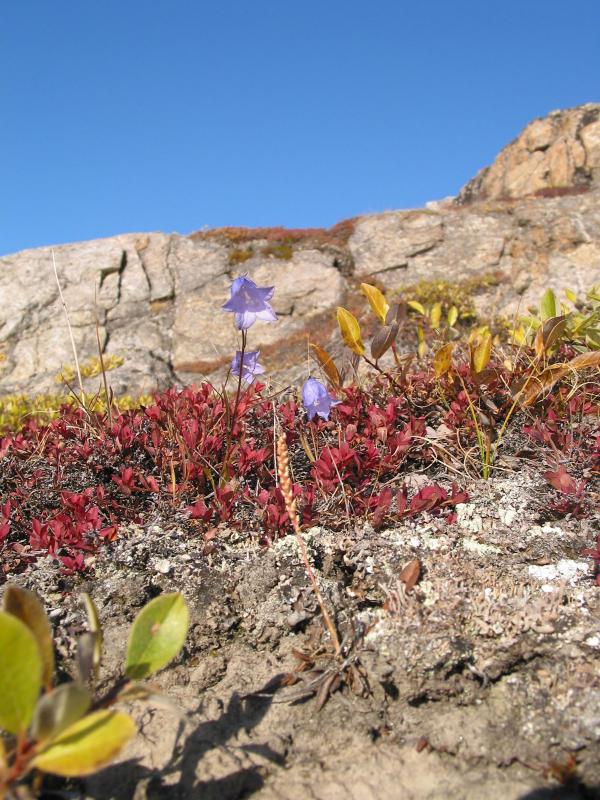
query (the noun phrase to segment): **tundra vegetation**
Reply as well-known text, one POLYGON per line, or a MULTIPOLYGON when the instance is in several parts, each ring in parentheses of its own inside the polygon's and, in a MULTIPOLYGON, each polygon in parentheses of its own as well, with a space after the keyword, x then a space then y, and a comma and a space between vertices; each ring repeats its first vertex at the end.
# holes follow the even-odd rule
MULTIPOLYGON (((151 398, 114 398, 104 374, 119 363, 102 359, 79 366, 86 375, 102 374, 105 386, 93 397, 73 389, 74 370, 64 369, 59 380, 71 393, 41 398, 9 397, 0 401, 0 553, 3 583, 48 555, 63 573, 91 573, 94 553, 117 540, 122 525, 176 512, 210 555, 224 525, 268 547, 276 539, 294 533, 323 619, 330 664, 308 687, 321 708, 331 693, 346 686, 360 693, 367 684, 355 637, 341 637, 307 555, 302 530, 316 521, 338 531, 358 517, 377 529, 426 512, 455 522, 457 505, 468 500, 464 485, 468 478, 493 479, 505 454, 517 460, 524 448, 538 460, 555 496, 546 511, 548 518, 586 515, 598 500, 592 486, 600 468, 600 290, 596 287, 580 298, 567 288, 560 299, 548 288, 538 307, 511 321, 479 321, 471 304, 433 284, 388 297, 382 288, 364 283, 359 286, 372 320, 366 324, 345 307, 335 314, 347 357, 335 360, 321 343, 310 343, 315 375, 308 376, 301 390, 277 391, 266 381, 259 350, 249 350, 250 329, 258 322, 277 323, 271 302, 276 287, 260 287, 243 275, 235 279, 222 311, 231 313, 241 341, 229 368, 234 390, 209 384, 168 389, 151 398), (405 477, 414 470, 436 475, 414 490, 405 477), (370 330, 375 319, 375 332, 365 345, 361 325, 370 330)), ((157 596, 139 614, 133 625, 122 677, 108 693, 94 698, 93 685, 100 661, 102 634, 92 599, 85 598, 90 631, 81 638, 72 679, 55 686, 51 627, 37 597, 12 583, 5 587, 0 623, 0 725, 7 735, 0 740, 0 798, 25 777, 33 794, 41 787, 37 772, 69 776, 89 774, 114 757, 136 729, 130 716, 112 706, 133 699, 152 699, 152 690, 139 683, 178 655, 187 631, 187 609, 180 594, 157 596)), ((584 553, 593 560, 595 581, 600 585, 600 540, 584 553)), ((419 564, 411 564, 403 580, 409 590, 419 578, 419 564)))

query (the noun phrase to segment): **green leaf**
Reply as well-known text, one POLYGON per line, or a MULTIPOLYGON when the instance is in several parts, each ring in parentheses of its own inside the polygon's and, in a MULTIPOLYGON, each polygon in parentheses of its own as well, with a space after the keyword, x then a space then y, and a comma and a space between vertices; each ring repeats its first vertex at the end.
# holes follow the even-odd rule
POLYGON ((386 316, 389 309, 389 305, 383 294, 377 287, 362 282, 360 286, 362 292, 367 298, 371 308, 375 314, 384 325, 386 322, 386 316))
POLYGON ((19 618, 0 610, 0 727, 11 734, 21 734, 27 729, 32 717, 42 684, 43 665, 38 645, 32 632, 19 618))
POLYGON ((84 717, 66 729, 32 760, 31 766, 42 771, 66 777, 75 777, 87 775, 99 769, 116 757, 126 743, 136 733, 136 727, 131 717, 123 712, 101 710, 84 717))
POLYGON ((558 316, 557 306, 555 294, 551 288, 548 288, 545 292, 541 300, 540 311, 542 321, 558 316))
POLYGON ((564 293, 568 300, 574 304, 577 302, 577 297, 576 293, 571 290, 572 289, 565 288, 564 293))
POLYGON ((419 313, 425 316, 426 312, 424 307, 420 302, 412 300, 409 300, 407 303, 408 306, 419 313))
POLYGON ((81 718, 89 710, 91 703, 91 696, 85 688, 74 682, 70 682, 61 685, 52 691, 41 697, 36 707, 31 727, 32 735, 36 740, 41 741, 54 737, 81 718))
POLYGON ((142 679, 166 666, 180 651, 185 641, 188 625, 188 610, 183 596, 179 593, 170 593, 158 597, 149 602, 138 615, 134 621, 129 639, 126 659, 125 670, 128 677, 135 680, 142 679))
POLYGON ((360 327, 358 322, 354 316, 348 311, 342 307, 338 307, 336 313, 338 325, 345 343, 351 351, 360 356, 364 355, 365 348, 361 338, 360 327))
POLYGON ((20 619, 32 633, 38 645, 42 662, 42 682, 45 687, 51 688, 54 670, 54 656, 52 631, 48 617, 38 596, 32 592, 12 584, 7 586, 3 600, 3 610, 20 619))

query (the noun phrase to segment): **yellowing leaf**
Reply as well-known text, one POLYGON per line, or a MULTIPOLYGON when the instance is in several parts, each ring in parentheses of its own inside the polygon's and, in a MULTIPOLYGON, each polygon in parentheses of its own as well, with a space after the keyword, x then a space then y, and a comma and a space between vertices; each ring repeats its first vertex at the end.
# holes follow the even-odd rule
POLYGON ((49 620, 39 597, 33 592, 11 584, 6 589, 3 600, 3 610, 19 619, 29 628, 37 643, 43 667, 42 678, 43 685, 49 688, 52 684, 54 669, 54 656, 52 632, 49 620))
POLYGON ((178 593, 169 593, 155 598, 146 605, 134 620, 129 639, 125 667, 126 676, 137 681, 165 667, 180 651, 186 638, 189 618, 187 606, 182 595, 178 593))
POLYGON ((534 344, 537 357, 542 357, 544 353, 550 351, 555 344, 561 339, 566 328, 567 322, 567 317, 563 315, 547 319, 538 330, 536 336, 534 344))
POLYGON ((311 342, 310 346, 314 356, 332 385, 336 388, 341 388, 341 380, 339 372, 332 358, 326 350, 318 345, 311 342))
POLYGON ((20 734, 26 730, 30 723, 41 688, 43 667, 38 645, 33 633, 21 620, 11 614, 0 610, 0 727, 9 733, 20 734))
POLYGON ((55 736, 81 718, 87 712, 90 707, 92 699, 88 691, 77 683, 71 682, 62 684, 52 691, 43 695, 37 703, 31 727, 32 736, 39 742, 55 736))
POLYGON ((92 599, 88 593, 82 593, 81 598, 85 608, 88 624, 89 631, 93 636, 92 667, 94 678, 97 678, 101 661, 103 638, 103 632, 96 606, 92 599))
POLYGON ((389 309, 389 305, 381 291, 376 287, 362 282, 360 286, 362 292, 367 298, 371 308, 375 314, 384 325, 386 321, 386 316, 389 309))
POLYGON ((434 357, 433 362, 434 369, 437 377, 441 377, 443 375, 450 369, 452 362, 452 353, 454 345, 453 343, 448 343, 437 351, 434 357))
POLYGON ((511 341, 516 344, 521 346, 525 345, 527 340, 526 333, 525 329, 523 325, 519 325, 514 327, 511 332, 511 341))
POLYGON ((563 291, 568 300, 574 304, 576 303, 577 299, 577 295, 571 290, 567 288, 563 291))
POLYGON ((428 349, 423 329, 421 326, 417 326, 417 331, 418 343, 417 354, 420 359, 424 358, 427 353, 428 349))
POLYGON ((407 303, 408 306, 419 313, 425 316, 426 312, 424 307, 420 302, 412 300, 409 300, 407 303))
POLYGON ((475 373, 481 372, 488 364, 491 356, 492 340, 490 333, 486 333, 481 338, 474 348, 472 350, 472 367, 475 373))
POLYGON ((81 719, 67 728, 31 761, 32 767, 42 771, 66 777, 76 777, 90 774, 109 763, 119 752, 136 731, 136 727, 131 717, 123 712, 100 710, 81 719))
POLYGON ((557 309, 556 298, 552 289, 548 288, 542 297, 540 305, 540 314, 542 321, 544 321, 557 316, 557 309))
POLYGON ((430 321, 433 328, 438 328, 441 322, 442 306, 442 302, 436 302, 432 308, 430 312, 430 321))
POLYGON ((338 307, 336 313, 338 325, 345 343, 351 351, 361 356, 365 353, 365 348, 361 338, 360 327, 355 317, 348 311, 342 307, 338 307))
POLYGON ((600 351, 595 351, 577 356, 570 361, 565 363, 555 364, 549 366, 536 376, 531 377, 522 387, 520 397, 520 401, 523 406, 532 405, 543 392, 552 388, 556 382, 570 372, 577 372, 590 367, 600 367, 600 351))
MULTIPOLYGON (((2 787, 2 778, 8 767, 8 764, 6 752, 5 742, 4 738, 0 737, 0 792, 2 792, 1 785, 2 787)), ((0 794, 0 800, 4 800, 2 794, 0 794)))
POLYGON ((489 334, 489 327, 486 325, 482 325, 473 329, 470 333, 468 339, 469 344, 476 344, 487 334, 489 334))
POLYGON ((454 326, 458 318, 458 310, 456 306, 452 306, 448 312, 447 322, 450 327, 454 326))

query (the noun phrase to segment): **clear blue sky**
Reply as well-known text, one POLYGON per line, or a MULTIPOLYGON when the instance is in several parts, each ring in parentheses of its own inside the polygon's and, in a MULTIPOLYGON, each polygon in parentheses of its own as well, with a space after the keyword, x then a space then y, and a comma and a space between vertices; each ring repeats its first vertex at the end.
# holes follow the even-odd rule
POLYGON ((3 0, 0 13, 0 253, 133 231, 191 231, 205 226, 238 225, 326 226, 362 212, 414 207, 455 192, 531 120, 554 109, 600 100, 600 2, 596 0, 367 0, 65 0, 3 0))

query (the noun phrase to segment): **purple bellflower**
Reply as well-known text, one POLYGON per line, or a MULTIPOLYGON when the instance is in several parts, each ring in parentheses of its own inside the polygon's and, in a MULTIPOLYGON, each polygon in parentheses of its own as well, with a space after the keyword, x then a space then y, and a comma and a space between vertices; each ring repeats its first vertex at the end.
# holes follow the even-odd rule
POLYGON ((264 367, 258 363, 260 351, 249 351, 244 353, 242 357, 242 351, 236 351, 236 354, 231 364, 231 370, 234 375, 239 376, 249 385, 253 382, 255 376, 264 373, 264 367))
POLYGON ((277 321, 277 317, 268 301, 273 297, 275 287, 259 287, 249 278, 244 276, 233 279, 230 299, 221 307, 226 311, 235 312, 235 325, 240 330, 245 330, 252 326, 257 319, 268 322, 277 321))
POLYGON ((313 419, 316 414, 328 421, 331 408, 342 402, 334 399, 329 393, 324 385, 317 379, 310 377, 305 381, 302 391, 302 401, 308 415, 309 421, 313 419))

